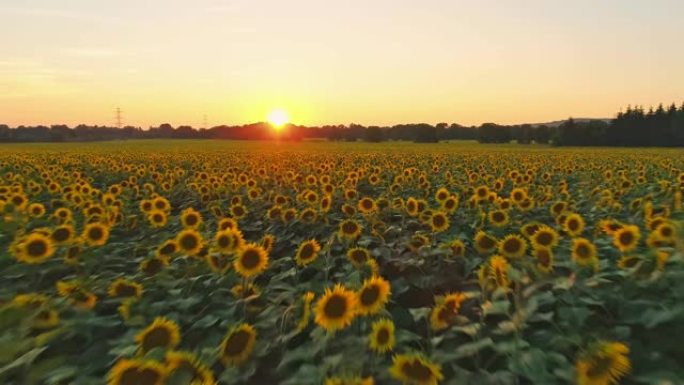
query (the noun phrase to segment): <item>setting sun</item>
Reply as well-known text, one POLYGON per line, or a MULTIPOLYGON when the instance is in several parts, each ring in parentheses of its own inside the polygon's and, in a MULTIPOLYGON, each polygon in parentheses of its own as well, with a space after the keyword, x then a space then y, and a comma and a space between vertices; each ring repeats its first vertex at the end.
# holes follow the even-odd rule
POLYGON ((284 110, 280 109, 275 109, 269 113, 268 118, 267 118, 270 124, 271 123, 274 127, 279 128, 288 123, 289 119, 288 115, 287 114, 284 110))

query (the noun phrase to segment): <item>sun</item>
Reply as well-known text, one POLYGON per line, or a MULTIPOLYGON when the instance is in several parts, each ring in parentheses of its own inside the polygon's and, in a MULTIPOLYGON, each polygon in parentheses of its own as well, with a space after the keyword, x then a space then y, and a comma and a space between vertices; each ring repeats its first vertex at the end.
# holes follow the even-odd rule
POLYGON ((287 113, 282 109, 274 109, 269 113, 267 118, 270 123, 276 128, 280 128, 286 124, 289 120, 287 113))

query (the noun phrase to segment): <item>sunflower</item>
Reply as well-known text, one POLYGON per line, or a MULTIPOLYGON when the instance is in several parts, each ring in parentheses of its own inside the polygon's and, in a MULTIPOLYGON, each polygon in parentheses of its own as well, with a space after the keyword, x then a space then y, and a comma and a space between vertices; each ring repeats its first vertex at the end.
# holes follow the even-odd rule
POLYGON ((364 263, 370 259, 370 252, 365 248, 357 247, 351 249, 347 251, 347 257, 353 265, 357 268, 362 267, 364 263))
POLYGON ((60 296, 68 298, 73 306, 88 310, 93 308, 97 302, 97 297, 93 294, 74 281, 58 281, 56 284, 57 291, 60 296))
POLYGON ((39 264, 44 262, 51 258, 55 251, 51 240, 49 237, 41 232, 34 232, 18 240, 11 248, 16 259, 21 262, 29 264, 39 264))
POLYGON ((32 217, 34 218, 38 218, 42 217, 45 213, 46 211, 44 206, 40 203, 33 203, 28 205, 27 210, 28 214, 32 217))
POLYGON ((457 197, 455 196, 451 196, 444 200, 441 204, 441 209, 446 212, 449 213, 454 213, 458 207, 459 202, 457 197))
POLYGON ((392 350, 395 345, 395 325, 391 319, 383 318, 385 319, 380 319, 374 322, 371 327, 371 332, 369 336, 369 346, 371 350, 380 353, 385 353, 392 350))
POLYGON ((434 197, 437 202, 442 203, 446 200, 451 196, 450 192, 444 187, 440 187, 436 192, 434 197))
POLYGON ((184 373, 187 375, 190 384, 205 385, 214 385, 217 383, 214 377, 212 370, 202 362, 193 354, 189 352, 179 351, 168 351, 165 356, 167 368, 169 374, 184 373))
POLYGON ((357 206, 359 211, 362 213, 366 214, 371 213, 377 210, 377 206, 375 201, 371 198, 369 197, 365 197, 361 199, 360 199, 357 206))
POLYGON ((155 253, 157 257, 168 259, 179 250, 178 243, 174 240, 167 240, 161 244, 157 249, 155 253))
POLYGON ((418 202, 415 198, 411 197, 409 197, 406 201, 405 205, 405 209, 408 215, 414 217, 418 215, 419 211, 419 206, 418 202))
POLYGON ((174 349, 180 342, 180 330, 178 326, 175 322, 164 317, 156 317, 150 325, 135 336, 135 341, 139 346, 141 353, 144 354, 155 348, 174 349))
POLYGON ((530 238, 544 225, 538 222, 534 221, 525 224, 521 227, 520 231, 525 237, 530 238))
POLYGON ((246 299, 251 297, 255 298, 261 295, 261 291, 258 286, 251 283, 248 283, 246 287, 241 284, 237 284, 232 287, 230 291, 233 296, 237 299, 246 299))
POLYGON ((574 238, 573 241, 571 251, 572 249, 572 258, 578 265, 583 266, 592 266, 596 271, 598 268, 598 259, 596 246, 588 240, 584 238, 574 238))
POLYGON ((599 222, 599 227, 605 234, 612 235, 621 228, 622 228, 623 224, 620 222, 616 220, 612 219, 604 219, 599 222))
POLYGON ((495 210, 488 213, 488 219, 491 224, 496 227, 502 227, 508 224, 510 220, 508 213, 504 210, 495 210))
POLYGON ((233 218, 241 219, 242 218, 248 213, 248 211, 244 205, 240 204, 235 204, 230 206, 230 212, 233 218))
POLYGON ((75 231, 73 227, 69 224, 64 224, 55 228, 50 234, 50 238, 52 242, 56 245, 62 245, 67 244, 72 241, 75 235, 75 231))
POLYGON ((356 239, 361 233, 362 229, 361 225, 357 222, 351 219, 347 219, 339 224, 339 229, 338 233, 340 237, 347 239, 352 240, 356 239))
POLYGON ((139 266, 139 270, 148 276, 152 276, 156 274, 162 270, 166 266, 168 266, 169 262, 168 258, 161 256, 157 256, 152 258, 146 259, 140 262, 139 266))
POLYGON ((167 213, 161 210, 153 210, 148 213, 147 219, 153 227, 158 228, 164 227, 167 223, 167 213))
POLYGON ((475 234, 474 241, 474 245, 479 254, 487 254, 493 251, 497 247, 498 243, 497 239, 481 230, 475 234))
POLYGON ((53 328, 59 324, 60 320, 59 312, 53 309, 41 309, 32 319, 32 328, 42 330, 49 329, 53 328))
POLYGON ((246 323, 243 323, 232 328, 224 338, 219 349, 219 359, 225 366, 232 365, 240 365, 248 359, 254 348, 257 335, 256 330, 250 325, 246 323))
POLYGON ((441 212, 434 212, 429 218, 429 224, 432 231, 437 233, 442 232, 448 229, 450 225, 449 220, 446 214, 441 212))
POLYGON ((313 239, 302 242, 297 251, 295 258, 296 264, 300 266, 305 266, 315 261, 321 248, 319 244, 315 239, 313 239))
POLYGON ((638 227, 634 225, 625 225, 613 234, 613 244, 622 252, 627 252, 632 250, 636 248, 638 244, 641 235, 638 227))
POLYGON ((108 293, 109 297, 135 297, 140 298, 143 292, 143 288, 141 284, 127 280, 123 278, 118 278, 109 286, 108 293))
POLYGON ((506 257, 511 258, 517 258, 522 257, 525 253, 527 249, 528 245, 524 238, 516 234, 510 234, 500 241, 498 245, 498 251, 506 257))
POLYGON ((511 191, 510 195, 510 199, 515 203, 519 203, 521 202, 528 197, 527 193, 524 189, 520 188, 515 188, 511 191))
POLYGON ((576 361, 577 385, 605 385, 618 384, 619 380, 630 372, 631 368, 630 361, 628 357, 629 349, 626 345, 618 342, 613 342, 601 341, 596 343, 587 350, 579 355, 576 361))
POLYGON ((570 236, 575 237, 580 236, 583 231, 585 226, 585 222, 581 215, 576 213, 572 213, 567 215, 563 224, 564 229, 570 236))
POLYGON ((167 374, 167 369, 160 362, 149 360, 141 360, 120 359, 111 369, 107 377, 107 385, 128 385, 133 384, 160 385, 164 384, 167 374))
POLYGON ((201 249, 203 245, 203 240, 201 236, 197 230, 190 228, 179 231, 176 237, 176 241, 179 247, 179 251, 180 251, 187 255, 192 256, 198 254, 201 249))
POLYGON ((532 253, 537 261, 537 266, 539 270, 548 273, 553 270, 553 266, 554 258, 552 250, 550 248, 539 246, 534 246, 532 253))
POLYGON ((152 206, 156 209, 164 211, 168 211, 172 208, 169 202, 166 198, 159 196, 152 200, 152 206))
POLYGON ((315 296, 313 292, 307 292, 301 296, 301 301, 302 305, 301 306, 301 314, 299 317, 297 324, 297 331, 303 331, 309 324, 311 316, 311 304, 315 296))
POLYGON ((561 214, 566 210, 568 206, 567 202, 563 201, 557 201, 550 206, 550 212, 552 216, 557 217, 561 214))
POLYGON ((531 242, 533 247, 540 248, 551 248, 557 245, 559 240, 559 236, 557 232, 552 228, 547 226, 541 226, 531 237, 531 242))
POLYGON ((358 292, 357 297, 358 313, 362 315, 367 315, 374 314, 380 311, 389 300, 389 296, 391 292, 389 282, 378 276, 374 276, 365 281, 358 292))
POLYGON ((457 239, 450 242, 448 246, 451 250, 453 256, 461 257, 465 255, 466 248, 464 243, 461 239, 457 239))
POLYGON ((239 249, 244 246, 244 240, 241 231, 236 228, 227 228, 227 229, 218 231, 214 238, 214 243, 218 251, 222 253, 229 254, 236 252, 239 249))
POLYGON ((495 286, 501 288, 506 288, 509 286, 509 282, 508 273, 509 265, 507 261, 504 257, 496 255, 496 256, 491 257, 488 263, 487 269, 489 273, 489 277, 488 277, 495 286))
POLYGON ((100 246, 106 244, 109 236, 109 228, 101 223, 89 223, 84 228, 82 236, 86 243, 90 246, 100 246))
POLYGON ((432 362, 420 354, 403 354, 393 356, 393 364, 389 371, 391 376, 405 384, 416 385, 437 385, 439 381, 443 379, 440 365, 432 362))
POLYGON ((223 218, 221 219, 220 219, 217 226, 219 232, 220 231, 230 229, 235 229, 239 228, 237 223, 234 219, 230 218, 223 218))
POLYGON ((330 332, 349 326, 356 315, 357 309, 357 298, 356 293, 343 287, 342 285, 338 284, 332 289, 326 288, 325 292, 321 298, 317 301, 315 309, 315 323, 330 332))
POLYGON ((461 304, 466 298, 463 293, 452 293, 445 296, 437 297, 436 305, 432 309, 430 317, 430 324, 433 330, 439 331, 451 326, 457 314, 461 304))
POLYGON ((275 242, 275 238, 274 235, 270 234, 265 234, 262 238, 260 242, 261 246, 266 250, 266 252, 270 254, 273 248, 275 242))
POLYGON ((144 213, 148 213, 154 209, 153 201, 149 200, 141 200, 139 204, 139 206, 140 210, 144 213))
POLYGON ((375 383, 372 377, 368 377, 364 378, 357 376, 351 376, 347 375, 342 377, 327 377, 325 380, 323 385, 374 385, 375 383))
POLYGON ((244 277, 247 278, 254 276, 263 272, 269 264, 269 256, 265 249, 261 246, 256 244, 251 243, 244 246, 238 250, 236 258, 234 262, 234 267, 237 272, 244 277))

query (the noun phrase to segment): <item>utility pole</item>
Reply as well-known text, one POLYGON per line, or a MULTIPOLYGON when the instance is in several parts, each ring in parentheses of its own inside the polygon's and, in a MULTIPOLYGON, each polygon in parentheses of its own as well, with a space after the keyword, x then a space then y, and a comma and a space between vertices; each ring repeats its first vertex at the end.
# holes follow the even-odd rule
POLYGON ((122 112, 120 108, 118 107, 117 106, 115 113, 116 111, 116 122, 117 128, 121 129, 122 127, 122 112))
POLYGON ((205 113, 203 116, 203 128, 208 129, 208 123, 207 116, 205 113))

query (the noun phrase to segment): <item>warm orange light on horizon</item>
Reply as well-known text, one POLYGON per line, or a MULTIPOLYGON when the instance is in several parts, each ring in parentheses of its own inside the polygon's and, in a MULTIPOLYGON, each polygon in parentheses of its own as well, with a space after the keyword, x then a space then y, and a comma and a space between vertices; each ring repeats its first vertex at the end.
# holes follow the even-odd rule
POLYGON ((289 122, 289 118, 287 112, 282 109, 273 109, 268 115, 267 119, 270 124, 277 130, 281 129, 283 126, 289 122))

